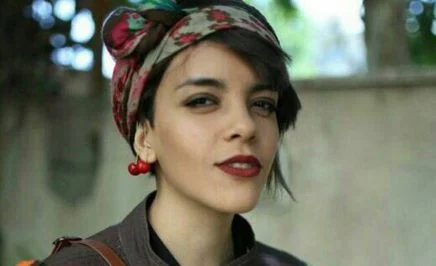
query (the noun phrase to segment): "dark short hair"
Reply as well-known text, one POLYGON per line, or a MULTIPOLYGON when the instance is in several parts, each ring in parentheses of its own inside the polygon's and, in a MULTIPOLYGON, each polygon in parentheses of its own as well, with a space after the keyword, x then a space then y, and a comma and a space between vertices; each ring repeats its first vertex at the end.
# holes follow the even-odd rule
MULTIPOLYGON (((231 29, 218 31, 204 37, 199 42, 205 41, 205 40, 218 43, 223 44, 251 66, 260 79, 272 85, 273 89, 278 92, 278 101, 276 114, 279 132, 281 139, 290 126, 295 127, 298 112, 301 108, 301 104, 297 95, 290 81, 287 69, 287 63, 290 62, 290 57, 280 48, 263 39, 255 33, 242 29, 235 28, 231 29)), ((154 67, 149 74, 147 83, 140 100, 137 115, 137 121, 141 123, 148 119, 151 126, 154 127, 154 101, 157 89, 164 74, 176 53, 161 62, 154 67)), ((279 158, 277 154, 273 163, 271 172, 268 177, 267 186, 269 190, 282 186, 293 199, 295 199, 284 178, 280 166, 279 158)), ((129 137, 129 142, 134 154, 135 152, 133 147, 135 131, 133 130, 129 137)), ((153 175, 157 174, 153 165, 150 173, 153 175)))

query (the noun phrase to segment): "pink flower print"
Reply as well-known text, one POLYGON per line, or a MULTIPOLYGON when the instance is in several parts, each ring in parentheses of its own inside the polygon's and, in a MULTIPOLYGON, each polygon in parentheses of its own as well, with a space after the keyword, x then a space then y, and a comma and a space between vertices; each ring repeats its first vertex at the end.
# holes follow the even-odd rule
POLYGON ((129 28, 128 20, 129 18, 128 14, 124 13, 119 17, 118 22, 114 26, 110 34, 110 40, 112 43, 111 47, 117 48, 121 47, 123 45, 130 35, 129 28))
POLYGON ((209 21, 224 22, 233 23, 234 21, 234 20, 228 12, 222 10, 216 9, 212 9, 209 11, 207 11, 208 15, 207 18, 209 21))
POLYGON ((186 17, 180 20, 172 27, 170 35, 172 38, 176 38, 177 35, 179 35, 179 30, 183 27, 188 26, 190 23, 191 17, 186 17))
POLYGON ((188 33, 182 34, 178 37, 174 40, 176 40, 175 44, 178 46, 183 46, 189 44, 190 44, 196 40, 197 40, 203 36, 199 33, 197 33, 191 32, 193 33, 188 33))

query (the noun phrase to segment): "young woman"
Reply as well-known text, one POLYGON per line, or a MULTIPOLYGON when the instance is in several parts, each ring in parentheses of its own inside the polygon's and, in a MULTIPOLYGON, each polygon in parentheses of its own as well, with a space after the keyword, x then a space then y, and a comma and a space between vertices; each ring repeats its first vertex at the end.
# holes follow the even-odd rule
POLYGON ((102 30, 104 43, 117 62, 112 80, 114 118, 121 135, 126 139, 138 160, 127 167, 131 174, 149 173, 155 177, 157 188, 120 223, 108 228, 85 240, 66 238, 59 239, 52 254, 41 263, 45 265, 167 265, 307 265, 293 256, 257 242, 249 223, 239 215, 254 208, 264 187, 281 186, 292 196, 281 173, 277 154, 281 138, 287 129, 295 123, 300 104, 299 100, 290 83, 286 68, 287 56, 282 50, 274 31, 263 16, 254 8, 239 0, 189 1, 150 1, 136 9, 120 8, 112 12, 106 20, 102 30))

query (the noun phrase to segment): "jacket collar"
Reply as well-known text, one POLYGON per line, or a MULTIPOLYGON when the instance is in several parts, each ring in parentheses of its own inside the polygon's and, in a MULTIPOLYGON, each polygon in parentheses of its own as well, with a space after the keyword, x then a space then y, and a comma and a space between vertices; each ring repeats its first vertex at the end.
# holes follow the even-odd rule
MULTIPOLYGON (((129 265, 158 265, 165 266, 167 265, 153 250, 150 244, 150 237, 147 219, 147 211, 153 200, 156 194, 156 190, 147 196, 120 224, 118 228, 118 232, 123 252, 126 256, 129 265)), ((255 265, 258 260, 258 248, 255 241, 254 234, 250 225, 241 215, 235 215, 232 226, 232 232, 236 232, 246 239, 244 240, 249 242, 249 248, 245 254, 237 258, 228 264, 229 266, 244 265, 255 265)))

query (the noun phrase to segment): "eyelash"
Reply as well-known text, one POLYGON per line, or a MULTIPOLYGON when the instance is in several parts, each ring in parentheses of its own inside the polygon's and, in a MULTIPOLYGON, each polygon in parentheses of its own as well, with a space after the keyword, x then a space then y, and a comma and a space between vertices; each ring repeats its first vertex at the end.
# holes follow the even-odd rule
POLYGON ((276 106, 272 100, 264 99, 260 99, 255 101, 256 106, 262 108, 262 109, 267 111, 268 113, 268 115, 276 112, 277 111, 277 107, 276 106))
MULTIPOLYGON (((217 100, 214 99, 214 97, 208 96, 199 96, 189 100, 188 101, 185 105, 188 107, 193 108, 204 108, 212 106, 213 104, 217 104, 217 100), (205 102, 210 102, 208 103, 205 102)), ((273 100, 269 99, 259 99, 257 100, 252 103, 253 107, 258 107, 262 109, 261 111, 265 111, 268 113, 262 115, 269 115, 276 112, 277 108, 273 100)))
POLYGON ((199 96, 189 100, 188 101, 185 105, 192 108, 197 108, 206 106, 210 106, 210 104, 205 104, 204 101, 207 100, 213 103, 216 103, 216 100, 209 96, 199 96))

